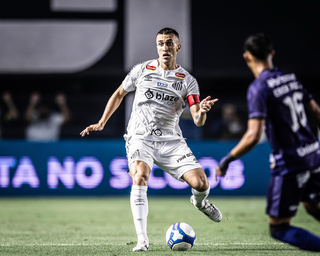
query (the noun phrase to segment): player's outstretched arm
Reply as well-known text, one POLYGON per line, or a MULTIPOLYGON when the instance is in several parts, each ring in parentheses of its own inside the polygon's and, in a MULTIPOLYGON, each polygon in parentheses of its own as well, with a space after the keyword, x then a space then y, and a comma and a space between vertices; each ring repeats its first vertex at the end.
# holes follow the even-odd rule
POLYGON ((125 95, 128 94, 123 88, 121 84, 116 91, 113 94, 108 101, 103 114, 101 118, 98 123, 94 124, 91 125, 85 128, 80 134, 83 138, 86 134, 87 136, 92 131, 99 131, 103 130, 105 125, 109 119, 119 106, 121 103, 125 95))
POLYGON ((228 168, 229 163, 238 158, 249 152, 251 150, 257 145, 261 137, 262 132, 264 127, 265 121, 264 119, 249 119, 248 122, 248 127, 246 132, 243 136, 240 141, 230 152, 226 158, 216 169, 216 175, 219 176, 223 176, 225 175, 228 168))
POLYGON ((199 103, 194 104, 190 107, 190 111, 193 118, 195 124, 199 127, 203 126, 205 124, 206 120, 206 114, 211 108, 214 104, 214 103, 218 101, 218 99, 212 99, 211 101, 211 96, 208 96, 199 103))

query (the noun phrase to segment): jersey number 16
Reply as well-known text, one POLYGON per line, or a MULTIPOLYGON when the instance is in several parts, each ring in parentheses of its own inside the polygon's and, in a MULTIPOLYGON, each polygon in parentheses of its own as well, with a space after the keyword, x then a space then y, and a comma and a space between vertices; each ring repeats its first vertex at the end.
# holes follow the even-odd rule
POLYGON ((283 103, 287 106, 289 107, 292 121, 291 129, 295 132, 299 129, 300 125, 304 127, 307 125, 307 120, 305 111, 304 106, 302 102, 303 97, 303 93, 301 92, 294 92, 292 96, 288 96, 284 98, 283 103))

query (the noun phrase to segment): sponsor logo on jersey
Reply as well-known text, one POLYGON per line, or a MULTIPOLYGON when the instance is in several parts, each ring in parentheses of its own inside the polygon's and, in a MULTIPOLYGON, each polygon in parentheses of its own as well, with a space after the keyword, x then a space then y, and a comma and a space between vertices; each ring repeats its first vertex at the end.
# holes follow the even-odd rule
POLYGON ((147 75, 144 77, 144 81, 152 81, 153 77, 149 75, 147 75))
POLYGON ((159 93, 157 92, 154 96, 154 92, 150 90, 150 87, 145 93, 146 98, 149 99, 153 98, 155 95, 155 99, 157 100, 166 101, 168 105, 172 105, 178 101, 179 99, 179 97, 171 96, 164 93, 159 93))
POLYGON ((157 100, 161 100, 171 102, 177 102, 179 98, 179 97, 172 96, 162 93, 156 93, 156 98, 157 100))
POLYGON ((183 79, 187 76, 186 75, 182 73, 178 72, 176 72, 175 75, 177 77, 183 79))
POLYGON ((157 136, 162 136, 162 131, 159 129, 152 129, 151 134, 152 136, 153 134, 157 136))
POLYGON ((147 64, 146 69, 154 71, 156 70, 156 67, 154 66, 148 65, 147 64))
POLYGON ((149 99, 153 98, 154 96, 154 94, 149 88, 145 93, 146 98, 149 99))
POLYGON ((168 84, 163 83, 159 82, 157 82, 157 86, 161 86, 168 87, 168 84))
POLYGON ((162 130, 158 128, 156 129, 152 129, 150 133, 150 135, 162 136, 165 135, 172 135, 174 134, 173 130, 162 130))
POLYGON ((319 142, 317 141, 313 142, 315 143, 305 145, 304 147, 300 147, 296 149, 297 152, 300 157, 303 157, 316 151, 319 149, 319 142))
POLYGON ((268 87, 273 88, 282 84, 283 84, 287 83, 291 81, 295 81, 296 79, 296 78, 295 74, 284 74, 284 75, 276 77, 277 78, 270 78, 266 81, 268 85, 268 87))
POLYGON ((173 83, 172 86, 175 90, 182 90, 183 86, 181 85, 184 84, 180 81, 177 81, 173 83))

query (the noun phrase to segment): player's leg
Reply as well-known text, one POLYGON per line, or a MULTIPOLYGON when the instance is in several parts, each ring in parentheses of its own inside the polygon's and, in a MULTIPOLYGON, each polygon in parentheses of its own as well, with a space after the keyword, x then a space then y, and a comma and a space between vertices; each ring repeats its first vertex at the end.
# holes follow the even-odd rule
POLYGON ((136 231, 138 237, 138 241, 137 246, 132 251, 144 251, 148 250, 149 244, 149 240, 147 234, 147 220, 148 210, 147 187, 149 176, 151 170, 149 166, 145 162, 141 161, 134 161, 130 166, 130 174, 132 178, 133 182, 130 197, 130 201, 133 218, 136 231))
POLYGON ((193 201, 194 205, 198 208, 202 208, 204 206, 205 202, 204 200, 206 199, 210 192, 210 190, 209 183, 205 174, 202 168, 198 168, 193 170, 188 171, 182 175, 182 179, 188 183, 192 189, 191 188, 194 199, 193 197, 193 201))
POLYGON ((311 251, 320 252, 320 237, 313 234, 307 230, 297 227, 290 225, 290 218, 279 218, 270 216, 269 223, 270 221, 270 233, 272 237, 282 242, 284 242, 297 247, 303 250, 311 251))
POLYGON ((307 212, 317 220, 320 221, 320 168, 318 168, 311 172, 311 176, 307 184, 303 194, 302 201, 305 208, 307 212))
POLYGON ((219 223, 222 219, 222 215, 219 209, 215 205, 211 203, 206 199, 210 192, 210 188, 209 183, 205 174, 202 168, 197 168, 186 172, 182 175, 182 179, 186 181, 190 185, 192 189, 192 195, 190 199, 191 203, 199 210, 203 212, 206 215, 212 220, 219 223))
POLYGON ((283 176, 279 175, 273 175, 270 180, 267 195, 267 214, 269 215, 270 235, 274 238, 282 242, 284 242, 304 250, 313 251, 320 251, 320 237, 317 236, 304 229, 290 225, 290 221, 293 216, 295 216, 303 190, 305 185, 297 180, 307 182, 308 175, 303 173, 297 174, 288 174, 283 176))
POLYGON ((138 240, 137 246, 132 251, 147 251, 149 246, 149 240, 147 234, 147 225, 148 205, 147 192, 149 176, 153 165, 153 160, 151 155, 149 146, 145 142, 141 140, 127 140, 126 146, 129 169, 129 173, 132 178, 132 183, 133 183, 130 196, 130 203, 132 211, 133 218, 138 240))

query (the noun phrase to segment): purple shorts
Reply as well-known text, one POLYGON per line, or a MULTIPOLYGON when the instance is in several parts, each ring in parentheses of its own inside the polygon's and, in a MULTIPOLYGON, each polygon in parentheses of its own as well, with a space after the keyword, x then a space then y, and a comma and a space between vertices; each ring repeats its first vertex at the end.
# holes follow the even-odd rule
POLYGON ((283 218, 287 218, 295 216, 300 202, 310 202, 317 205, 320 201, 320 167, 317 168, 309 171, 307 171, 290 173, 283 175, 276 174, 271 176, 269 183, 267 194, 267 202, 266 213, 270 216, 283 218))

